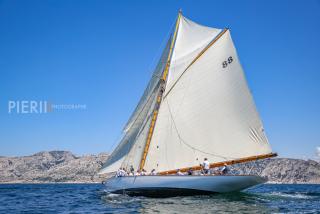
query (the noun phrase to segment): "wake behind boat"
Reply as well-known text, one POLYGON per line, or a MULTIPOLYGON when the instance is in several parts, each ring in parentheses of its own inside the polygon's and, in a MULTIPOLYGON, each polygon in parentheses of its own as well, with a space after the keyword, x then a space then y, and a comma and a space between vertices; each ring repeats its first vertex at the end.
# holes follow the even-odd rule
POLYGON ((131 168, 142 170, 157 172, 157 176, 135 176, 115 177, 108 179, 105 183, 108 191, 116 193, 127 193, 133 195, 182 195, 237 191, 265 182, 263 178, 251 175, 205 176, 192 175, 188 176, 176 176, 177 173, 184 173, 189 170, 198 171, 202 170, 206 174, 213 168, 252 161, 277 156, 272 151, 265 134, 263 126, 247 84, 229 29, 217 29, 200 25, 186 18, 179 12, 174 29, 161 56, 158 64, 146 89, 135 110, 129 119, 123 131, 123 137, 98 174, 113 173, 120 168, 127 172, 131 168), (201 161, 207 158, 211 161, 201 165, 201 161))

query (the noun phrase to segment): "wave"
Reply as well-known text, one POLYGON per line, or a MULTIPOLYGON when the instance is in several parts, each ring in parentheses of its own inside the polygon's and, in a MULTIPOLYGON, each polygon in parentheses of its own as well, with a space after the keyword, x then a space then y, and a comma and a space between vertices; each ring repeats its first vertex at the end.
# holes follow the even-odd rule
POLYGON ((285 198, 302 199, 313 199, 317 197, 316 195, 311 195, 308 193, 303 193, 299 192, 293 193, 277 192, 272 192, 268 193, 264 193, 263 195, 265 195, 275 197, 285 198))
POLYGON ((114 204, 118 204, 127 203, 125 204, 131 203, 135 203, 141 200, 139 197, 131 197, 125 194, 120 194, 110 193, 106 191, 101 195, 101 199, 106 202, 114 204))

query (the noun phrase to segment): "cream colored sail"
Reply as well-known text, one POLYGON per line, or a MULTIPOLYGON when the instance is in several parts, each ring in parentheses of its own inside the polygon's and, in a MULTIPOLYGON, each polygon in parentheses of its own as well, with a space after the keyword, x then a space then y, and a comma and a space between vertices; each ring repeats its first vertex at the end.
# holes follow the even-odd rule
POLYGON ((130 167, 132 164, 136 170, 138 168, 139 164, 146 140, 146 132, 148 131, 150 124, 150 117, 154 108, 160 86, 160 81, 164 68, 166 64, 171 42, 171 38, 170 38, 162 54, 153 74, 151 79, 148 84, 135 110, 132 114, 125 127, 123 131, 123 136, 117 147, 114 150, 100 171, 99 174, 114 172, 121 167, 130 167))
MULTIPOLYGON (((133 165, 134 169, 138 169, 140 164, 141 159, 145 146, 152 118, 153 114, 153 110, 156 104, 156 100, 157 99, 153 98, 146 117, 144 122, 136 138, 133 146, 123 161, 121 167, 128 169, 133 165)), ((154 96, 158 95, 159 89, 154 91, 154 96)))
POLYGON ((229 31, 227 31, 210 47, 186 70, 191 61, 222 31, 216 29, 203 27, 182 17, 180 22, 178 34, 171 61, 166 88, 160 108, 145 165, 145 169, 163 171, 199 165, 205 157, 212 163, 271 153, 271 148, 265 135, 263 126, 254 104, 252 96, 250 92, 229 31))
POLYGON ((207 27, 199 25, 192 21, 182 16, 181 16, 176 39, 170 65, 170 71, 169 69, 170 74, 167 81, 166 92, 171 88, 174 83, 184 70, 190 63, 208 44, 214 37, 218 35, 221 31, 220 29, 212 28, 207 27))

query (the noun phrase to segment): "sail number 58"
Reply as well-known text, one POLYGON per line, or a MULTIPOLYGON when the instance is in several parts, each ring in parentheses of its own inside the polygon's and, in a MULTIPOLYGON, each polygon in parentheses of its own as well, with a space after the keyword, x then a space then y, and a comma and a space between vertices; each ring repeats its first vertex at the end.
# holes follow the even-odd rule
POLYGON ((225 68, 230 64, 234 61, 233 60, 232 56, 229 56, 228 59, 222 62, 222 67, 225 68))

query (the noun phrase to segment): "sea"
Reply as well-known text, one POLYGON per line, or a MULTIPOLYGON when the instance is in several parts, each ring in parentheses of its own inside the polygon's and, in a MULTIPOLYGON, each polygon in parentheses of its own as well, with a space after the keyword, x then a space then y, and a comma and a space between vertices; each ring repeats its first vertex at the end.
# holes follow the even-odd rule
POLYGON ((217 194, 202 196, 175 197, 165 198, 132 197, 120 194, 110 194, 106 192, 102 184, 0 184, 0 213, 32 213, 30 214, 43 213, 185 213, 190 213, 194 214, 203 213, 276 213, 320 213, 320 185, 290 184, 291 185, 279 184, 264 184, 239 193, 217 194))

